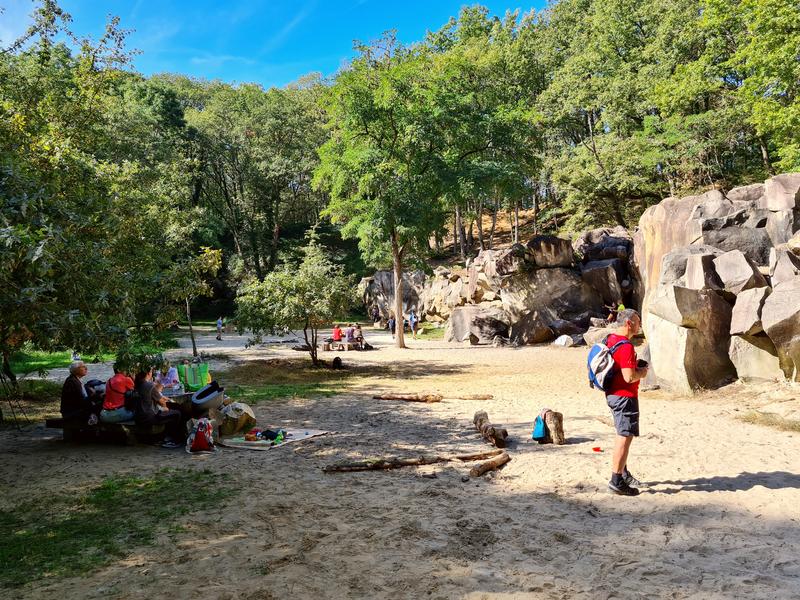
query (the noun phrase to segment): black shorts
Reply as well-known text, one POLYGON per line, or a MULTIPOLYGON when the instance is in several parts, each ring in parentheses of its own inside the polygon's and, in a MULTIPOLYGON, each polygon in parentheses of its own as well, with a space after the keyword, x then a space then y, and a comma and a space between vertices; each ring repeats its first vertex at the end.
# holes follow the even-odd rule
POLYGON ((611 410, 614 420, 614 424, 617 434, 627 437, 634 436, 639 436, 639 407, 638 398, 632 397, 613 395, 606 396, 608 406, 611 410))

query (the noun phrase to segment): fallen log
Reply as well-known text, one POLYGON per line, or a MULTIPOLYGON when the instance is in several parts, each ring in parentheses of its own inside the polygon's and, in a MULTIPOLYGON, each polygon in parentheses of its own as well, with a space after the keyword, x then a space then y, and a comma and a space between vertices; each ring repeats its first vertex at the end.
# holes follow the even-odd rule
POLYGON ((499 448, 506 448, 506 440, 508 433, 506 429, 495 426, 489 420, 487 413, 484 411, 477 411, 474 416, 473 422, 476 428, 487 441, 499 448))
POLYGON ((421 456, 409 458, 390 457, 329 465, 323 468, 323 472, 347 472, 381 470, 386 470, 405 467, 457 461, 463 462, 481 460, 502 454, 502 450, 493 450, 484 452, 464 455, 444 456, 421 456))
POLYGON ((553 443, 557 445, 563 445, 565 442, 565 437, 563 427, 563 417, 562 413, 553 411, 547 411, 544 418, 545 424, 548 430, 548 436, 545 441, 545 443, 553 443))
POLYGON ((495 397, 491 394, 467 394, 469 395, 449 396, 445 396, 445 399, 464 400, 490 400, 495 397))
POLYGON ((415 402, 426 402, 424 403, 440 402, 443 398, 440 394, 426 393, 402 394, 387 393, 373 396, 373 399, 396 400, 415 402))
POLYGON ((471 477, 478 477, 491 470, 494 470, 510 461, 511 459, 507 452, 503 452, 503 453, 487 461, 477 464, 471 468, 469 473, 471 477))

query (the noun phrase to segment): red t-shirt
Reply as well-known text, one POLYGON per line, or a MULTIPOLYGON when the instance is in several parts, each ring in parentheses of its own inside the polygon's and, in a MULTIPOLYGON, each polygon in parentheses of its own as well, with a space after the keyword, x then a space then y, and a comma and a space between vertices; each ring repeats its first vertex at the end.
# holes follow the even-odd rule
POLYGON ((337 327, 333 329, 332 334, 332 339, 335 341, 341 341, 343 336, 342 329, 337 327))
MULTIPOLYGON (((613 395, 631 397, 638 397, 639 380, 629 383, 624 380, 621 371, 622 368, 630 368, 635 370, 637 366, 637 357, 632 343, 627 343, 620 346, 613 354, 613 358, 617 366, 609 389, 606 395, 613 395)), ((614 334, 609 334, 607 342, 607 346, 611 349, 617 342, 628 339, 627 337, 614 334)))
POLYGON ((107 381, 104 401, 102 407, 106 410, 115 410, 124 407, 124 396, 125 392, 134 388, 134 383, 132 379, 122 373, 117 373, 107 381))

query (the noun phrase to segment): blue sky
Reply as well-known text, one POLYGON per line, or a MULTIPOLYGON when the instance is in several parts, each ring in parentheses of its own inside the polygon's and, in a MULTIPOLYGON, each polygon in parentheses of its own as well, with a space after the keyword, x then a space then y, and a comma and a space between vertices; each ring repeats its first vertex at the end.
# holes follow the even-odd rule
MULTIPOLYGON (((385 30, 396 29, 400 40, 407 43, 420 40, 427 30, 436 30, 457 14, 461 6, 470 2, 443 0, 408 0, 401 2, 374 0, 271 0, 228 1, 190 0, 60 0, 61 7, 73 16, 73 30, 80 35, 100 36, 108 14, 121 16, 123 27, 136 30, 129 36, 129 47, 141 50, 142 54, 135 59, 136 69, 146 75, 163 72, 174 72, 231 82, 257 82, 267 86, 282 86, 309 72, 318 71, 326 75, 333 74, 352 54, 353 40, 369 41, 378 38, 385 30)), ((34 5, 30 0, 0 0, 0 6, 6 10, 0 17, 0 45, 4 45, 24 30, 30 22, 28 16, 34 5)), ((481 3, 493 14, 503 16, 507 9, 526 11, 544 6, 544 0, 531 0, 523 4, 518 0, 487 0, 481 3)))

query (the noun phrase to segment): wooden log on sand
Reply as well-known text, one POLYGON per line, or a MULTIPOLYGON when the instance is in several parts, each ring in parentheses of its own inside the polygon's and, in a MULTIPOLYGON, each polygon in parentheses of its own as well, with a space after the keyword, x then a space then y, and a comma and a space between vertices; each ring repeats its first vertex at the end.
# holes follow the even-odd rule
POLYGON ((446 396, 445 399, 468 400, 490 400, 494 398, 493 394, 466 394, 468 395, 450 396, 446 396))
POLYGON ((481 460, 503 454, 502 450, 493 450, 484 452, 465 455, 443 456, 421 456, 409 458, 389 457, 385 458, 329 465, 323 468, 323 472, 346 472, 380 470, 385 470, 411 466, 416 466, 446 462, 459 461, 464 462, 468 461, 481 460))
POLYGON ((395 400, 399 400, 413 402, 426 402, 424 403, 440 402, 443 398, 440 394, 424 393, 403 394, 387 393, 373 396, 373 399, 395 400))
POLYGON ((548 411, 545 415, 544 421, 548 429, 548 437, 545 443, 553 443, 557 445, 563 445, 565 442, 565 437, 563 427, 563 417, 562 413, 553 411, 548 411))
POLYGON ((506 440, 508 436, 508 431, 504 428, 499 428, 491 423, 485 411, 477 411, 474 416, 473 422, 476 428, 487 441, 499 448, 506 448, 506 440))
POLYGON ((470 470, 469 475, 472 477, 478 477, 491 470, 494 470, 510 461, 510 456, 505 451, 503 453, 491 459, 473 466, 470 470))

